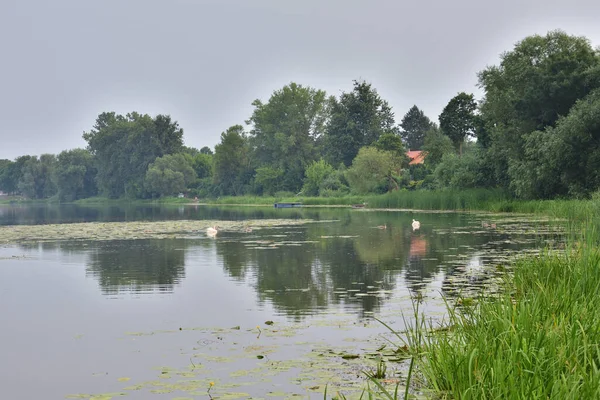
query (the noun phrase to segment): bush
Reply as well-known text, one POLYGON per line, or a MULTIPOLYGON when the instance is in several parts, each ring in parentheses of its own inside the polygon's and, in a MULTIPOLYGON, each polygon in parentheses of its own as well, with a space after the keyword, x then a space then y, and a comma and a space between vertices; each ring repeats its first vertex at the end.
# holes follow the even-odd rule
POLYGON ((319 160, 312 163, 306 168, 305 175, 304 184, 302 190, 303 195, 312 196, 319 195, 320 189, 324 181, 330 177, 334 172, 333 167, 324 160, 319 160))

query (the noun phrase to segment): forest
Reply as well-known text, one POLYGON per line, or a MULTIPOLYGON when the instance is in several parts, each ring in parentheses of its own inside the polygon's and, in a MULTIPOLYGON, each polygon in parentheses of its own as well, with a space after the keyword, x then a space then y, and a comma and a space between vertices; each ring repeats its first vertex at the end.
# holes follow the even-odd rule
POLYGON ((520 199, 587 198, 600 188, 600 48, 594 48, 587 38, 570 35, 562 31, 552 31, 544 35, 529 36, 501 55, 499 65, 487 66, 478 73, 478 85, 483 93, 482 99, 463 91, 450 99, 435 124, 416 104, 398 121, 390 105, 368 81, 354 81, 352 90, 335 97, 320 90, 293 82, 273 92, 267 101, 255 100, 248 120, 225 129, 213 150, 206 146, 198 150, 184 145, 182 128, 167 115, 101 113, 89 131, 83 134, 87 148, 66 150, 58 154, 24 155, 12 160, 0 160, 0 191, 33 199, 48 199, 66 202, 92 197, 144 199, 172 196, 183 193, 188 197, 208 197, 254 195, 334 197, 417 190, 494 188, 520 199), (408 150, 419 150, 425 153, 424 163, 409 165, 408 150))

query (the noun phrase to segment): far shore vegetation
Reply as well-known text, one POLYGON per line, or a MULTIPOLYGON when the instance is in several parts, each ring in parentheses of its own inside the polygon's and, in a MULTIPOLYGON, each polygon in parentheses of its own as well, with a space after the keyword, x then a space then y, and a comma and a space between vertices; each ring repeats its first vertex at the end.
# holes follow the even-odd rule
POLYGON ((584 37, 573 36, 561 31, 552 31, 544 35, 528 36, 500 56, 500 64, 486 67, 477 74, 484 96, 479 99, 463 91, 450 99, 435 123, 415 104, 400 119, 369 81, 355 81, 351 90, 334 97, 321 90, 293 82, 275 91, 266 101, 258 99, 252 103, 254 109, 246 122, 225 129, 213 150, 206 145, 200 149, 185 146, 183 128, 168 115, 152 116, 133 111, 125 115, 102 111, 83 137, 87 143, 87 148, 66 150, 58 154, 24 155, 12 160, 0 160, 0 192, 4 195, 63 203, 101 198, 174 202, 196 199, 200 202, 237 202, 230 198, 243 196, 241 201, 251 204, 273 199, 304 199, 306 204, 370 203, 370 207, 404 207, 458 209, 481 208, 484 203, 494 203, 489 208, 511 208, 518 201, 562 199, 588 199, 600 189, 600 69, 600 52, 584 37))

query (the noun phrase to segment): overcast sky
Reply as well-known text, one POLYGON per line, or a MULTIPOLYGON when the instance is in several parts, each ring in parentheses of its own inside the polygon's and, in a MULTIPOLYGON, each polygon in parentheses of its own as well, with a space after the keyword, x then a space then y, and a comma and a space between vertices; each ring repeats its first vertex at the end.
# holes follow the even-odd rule
POLYGON ((527 35, 557 29, 588 37, 594 46, 600 45, 600 0, 496 0, 432 0, 412 1, 388 0, 62 0, 0 0, 0 158, 13 158, 26 154, 58 153, 66 149, 86 146, 81 133, 90 130, 99 112, 170 114, 184 130, 184 144, 195 147, 214 146, 225 128, 245 121, 252 113, 251 103, 256 97, 266 101, 273 91, 292 81, 324 90, 335 95, 351 89, 353 79, 366 79, 392 104, 398 122, 414 103, 435 121, 448 100, 462 90, 482 96, 476 85, 476 73, 488 65, 497 64, 501 54, 527 35))

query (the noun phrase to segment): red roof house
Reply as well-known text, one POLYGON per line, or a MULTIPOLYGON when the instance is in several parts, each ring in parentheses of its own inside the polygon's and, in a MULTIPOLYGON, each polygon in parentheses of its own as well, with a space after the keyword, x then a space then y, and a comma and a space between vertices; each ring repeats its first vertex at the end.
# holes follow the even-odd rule
POLYGON ((425 153, 426 152, 420 151, 407 151, 407 153, 406 153, 410 160, 409 165, 422 164, 424 163, 425 153))

